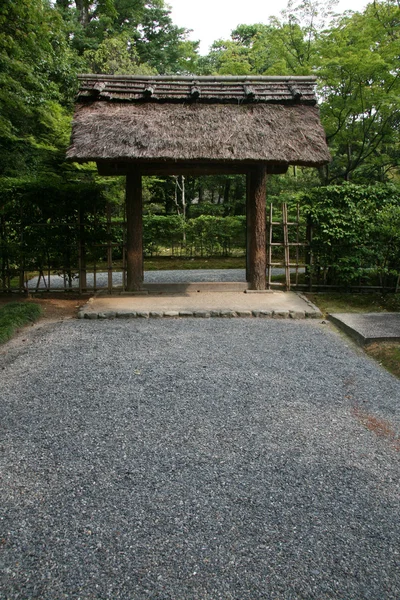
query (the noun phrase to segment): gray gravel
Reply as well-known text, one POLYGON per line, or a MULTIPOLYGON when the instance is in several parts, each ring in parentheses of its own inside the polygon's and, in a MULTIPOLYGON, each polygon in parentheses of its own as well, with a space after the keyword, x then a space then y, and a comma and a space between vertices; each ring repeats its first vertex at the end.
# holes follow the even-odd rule
MULTIPOLYGON (((146 271, 144 275, 144 283, 176 283, 199 282, 246 282, 245 269, 197 269, 195 270, 175 270, 153 271, 146 271)), ((51 289, 62 289, 69 286, 63 277, 58 275, 50 275, 50 285, 51 289)), ((107 272, 98 272, 96 275, 96 288, 106 288, 108 285, 108 276, 107 272)), ((113 286, 122 286, 122 272, 113 272, 113 286)), ((37 285, 38 277, 35 277, 28 281, 28 289, 35 289, 37 285)), ((91 288, 94 286, 94 278, 92 273, 87 273, 87 286, 91 288)), ((285 270, 277 267, 272 270, 274 276, 284 274, 285 270)), ((45 289, 48 284, 48 279, 46 276, 46 286, 42 278, 38 289, 45 289)), ((78 277, 72 280, 72 288, 79 288, 79 282, 78 277)), ((300 268, 299 272, 305 271, 300 268)), ((294 268, 290 270, 294 273, 294 268)))
POLYGON ((2 443, 0 460, 3 476, 1 496, 2 598, 211 600, 222 599, 396 599, 400 598, 399 549, 399 453, 389 427, 400 429, 400 384, 328 326, 314 321, 155 319, 127 321, 67 321, 27 332, 26 341, 0 350, 2 443), (388 423, 386 435, 378 435, 364 425, 383 421, 388 423))

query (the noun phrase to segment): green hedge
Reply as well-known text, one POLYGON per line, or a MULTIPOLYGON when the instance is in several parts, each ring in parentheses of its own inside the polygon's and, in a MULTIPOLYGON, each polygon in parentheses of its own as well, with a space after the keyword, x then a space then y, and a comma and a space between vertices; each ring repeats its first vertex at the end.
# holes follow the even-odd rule
POLYGON ((394 286, 400 270, 400 188, 394 185, 385 185, 363 186, 347 184, 339 186, 331 186, 316 188, 299 196, 303 212, 313 225, 313 237, 311 246, 313 254, 314 269, 317 275, 324 283, 338 285, 348 285, 357 283, 368 284, 372 283, 387 286, 394 286))
POLYGON ((179 216, 160 216, 146 215, 144 219, 143 231, 145 254, 150 255, 157 254, 162 247, 171 249, 173 254, 183 254, 191 256, 204 256, 219 255, 228 256, 236 249, 244 250, 245 244, 246 220, 244 216, 220 217, 221 216, 204 215, 185 221, 179 216))

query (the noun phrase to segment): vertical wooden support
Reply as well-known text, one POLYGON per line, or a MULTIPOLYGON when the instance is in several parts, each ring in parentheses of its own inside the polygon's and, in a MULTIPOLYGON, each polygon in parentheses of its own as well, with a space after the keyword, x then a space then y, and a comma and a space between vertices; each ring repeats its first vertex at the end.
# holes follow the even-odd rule
POLYGON ((295 283, 296 287, 298 286, 299 272, 299 261, 300 263, 299 249, 301 244, 300 241, 300 206, 297 202, 296 211, 296 250, 295 279, 295 283))
POLYGON ((112 238, 111 215, 111 207, 110 203, 107 203, 107 263, 108 279, 108 283, 107 287, 110 294, 112 293, 113 281, 113 276, 112 253, 112 238))
POLYGON ((123 229, 122 258, 122 289, 124 292, 127 290, 127 286, 126 273, 127 271, 126 252, 126 204, 125 202, 123 213, 123 229))
MULTIPOLYGON (((19 236, 20 240, 21 260, 20 267, 19 290, 20 293, 24 292, 28 292, 28 274, 25 270, 25 256, 24 241, 23 218, 23 212, 22 199, 20 205, 20 229, 19 236)), ((10 277, 8 274, 8 289, 10 289, 10 277)), ((10 271, 7 272, 10 273, 10 271)))
POLYGON ((246 178, 246 281, 249 282, 250 280, 250 251, 251 229, 251 223, 250 204, 249 200, 250 192, 250 175, 251 174, 247 173, 246 178))
POLYGON ((307 285, 309 292, 312 292, 313 286, 312 261, 312 256, 311 247, 313 235, 313 227, 312 222, 310 217, 307 218, 306 238, 307 244, 305 254, 305 281, 307 285))
MULTIPOLYGON (((98 291, 97 290, 97 252, 94 253, 93 274, 93 284, 94 292, 98 291)), ((97 206, 96 208, 96 204, 94 207, 94 211, 93 215, 94 219, 94 230, 95 238, 97 237, 98 229, 97 206)))
POLYGON ((285 281, 286 291, 290 291, 290 252, 288 230, 288 221, 287 204, 283 202, 282 209, 282 222, 283 228, 284 250, 284 259, 285 277, 285 281))
POLYGON ((143 233, 142 204, 142 179, 140 174, 133 173, 126 176, 126 209, 127 231, 126 259, 127 261, 127 291, 137 291, 141 289, 143 281, 143 249, 142 245, 143 233))
MULTIPOLYGON (((86 259, 86 251, 85 234, 84 215, 84 211, 80 207, 78 215, 78 229, 79 233, 78 252, 79 274, 79 292, 81 293, 87 291, 87 282, 86 259)), ((65 282, 64 285, 65 288, 65 282)))
POLYGON ((267 171, 265 166, 254 167, 248 174, 247 197, 247 226, 248 238, 247 242, 248 260, 248 280, 250 285, 250 289, 259 290, 265 290, 266 284, 266 177, 267 171))

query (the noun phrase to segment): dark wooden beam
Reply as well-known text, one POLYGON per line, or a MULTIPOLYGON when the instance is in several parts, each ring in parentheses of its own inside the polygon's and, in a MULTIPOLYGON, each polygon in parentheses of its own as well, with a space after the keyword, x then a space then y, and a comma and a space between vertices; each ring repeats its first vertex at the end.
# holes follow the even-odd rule
MULTIPOLYGON (((100 175, 105 176, 123 176, 134 173, 139 173, 142 175, 156 175, 160 176, 175 175, 185 175, 194 176, 224 174, 245 174, 251 169, 257 165, 257 163, 237 162, 226 163, 222 162, 201 162, 197 161, 189 162, 159 162, 121 161, 116 162, 110 161, 97 161, 98 170, 100 175)), ((266 166, 268 174, 283 174, 289 169, 287 165, 278 164, 266 166)))
POLYGON ((265 165, 251 170, 247 176, 248 180, 247 191, 247 233, 248 237, 247 248, 248 257, 247 262, 247 272, 250 289, 257 290, 265 290, 266 284, 266 185, 267 171, 265 165))
POLYGON ((142 202, 142 179, 140 174, 131 174, 126 176, 126 210, 127 232, 126 258, 127 260, 127 291, 137 291, 142 288, 143 278, 143 222, 142 213, 143 209, 142 202))

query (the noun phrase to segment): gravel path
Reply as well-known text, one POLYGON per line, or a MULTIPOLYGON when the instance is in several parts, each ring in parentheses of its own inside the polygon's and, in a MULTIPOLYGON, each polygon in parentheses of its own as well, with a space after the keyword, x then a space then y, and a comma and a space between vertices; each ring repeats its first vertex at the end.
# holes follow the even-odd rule
POLYGON ((352 599, 398 600, 400 596, 399 551, 399 454, 392 429, 400 425, 400 384, 327 325, 310 321, 220 320, 68 321, 31 330, 24 341, 0 349, 2 439, 0 464, 3 476, 1 496, 2 598, 167 600, 352 599))
MULTIPOLYGON (((144 283, 176 283, 199 282, 246 282, 245 269, 197 269, 195 270, 174 270, 152 271, 146 271, 144 275, 144 283)), ((107 272, 98 272, 96 275, 96 288, 106 288, 108 284, 108 276, 107 272)), ((63 277, 56 275, 51 275, 50 280, 51 289, 63 289, 65 284, 63 277)), ((122 286, 122 272, 113 272, 113 286, 122 286)), ((87 273, 87 287, 94 287, 94 278, 92 273, 87 273)), ((38 277, 34 277, 28 283, 28 288, 35 289, 37 285, 38 277)), ((273 268, 273 276, 284 275, 284 269, 278 268, 273 268)), ((71 282, 74 289, 79 287, 78 277, 71 282)), ((45 289, 45 285, 42 278, 39 287, 41 289, 45 289)), ((301 267, 298 273, 305 271, 301 267)), ((46 284, 48 284, 47 276, 46 278, 46 284)))

